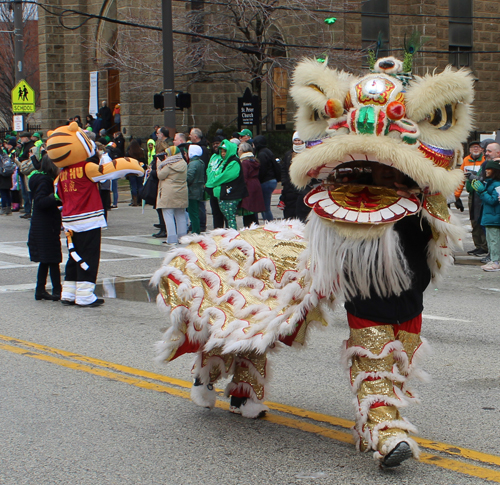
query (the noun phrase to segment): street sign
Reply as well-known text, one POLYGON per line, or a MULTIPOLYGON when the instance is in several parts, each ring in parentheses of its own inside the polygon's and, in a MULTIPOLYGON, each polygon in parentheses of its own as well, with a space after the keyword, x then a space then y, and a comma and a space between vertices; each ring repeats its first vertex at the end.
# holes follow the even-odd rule
POLYGON ((14 131, 19 132, 25 131, 24 130, 24 123, 23 116, 21 115, 14 115, 13 118, 13 127, 14 131))
POLYGON ((244 126, 248 126, 257 125, 260 123, 260 98, 257 96, 252 94, 249 88, 247 87, 242 97, 238 97, 238 127, 244 126))
POLYGON ((35 93, 33 89, 22 79, 14 88, 11 93, 12 95, 12 109, 13 113, 30 113, 35 112, 35 93))

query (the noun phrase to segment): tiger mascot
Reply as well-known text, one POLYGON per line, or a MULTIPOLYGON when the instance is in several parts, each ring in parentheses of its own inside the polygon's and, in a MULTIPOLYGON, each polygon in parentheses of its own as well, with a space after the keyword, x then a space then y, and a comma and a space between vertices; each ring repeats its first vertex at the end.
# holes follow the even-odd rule
POLYGON ((94 142, 88 138, 84 131, 78 127, 75 121, 66 126, 62 126, 53 131, 48 131, 47 150, 48 156, 56 166, 62 168, 55 182, 57 195, 62 202, 62 223, 68 239, 68 248, 69 252, 61 298, 61 302, 66 305, 98 306, 104 303, 103 299, 97 298, 94 292, 100 257, 101 229, 107 226, 98 186, 99 181, 117 179, 129 174, 139 175, 145 173, 137 160, 129 158, 122 158, 100 165, 94 142))
POLYGON ((473 79, 465 70, 454 71, 449 67, 442 72, 421 77, 402 72, 402 63, 393 57, 378 60, 371 73, 361 77, 333 69, 314 60, 304 60, 295 68, 291 93, 297 105, 296 128, 308 147, 294 158, 290 170, 291 181, 299 188, 307 186, 313 178, 320 182, 303 199, 311 210, 306 226, 292 219, 240 231, 219 229, 206 236, 198 235, 183 239, 187 247, 172 250, 152 279, 159 287, 158 305, 164 309, 170 326, 156 347, 159 361, 167 362, 185 353, 194 353, 192 400, 200 406, 213 407, 216 400, 214 384, 220 377, 232 377, 225 394, 230 398, 230 411, 253 419, 267 412, 264 402, 267 379, 267 352, 278 347, 304 344, 309 326, 327 323, 335 305, 343 301, 351 334, 340 352, 355 399, 355 424, 353 431, 358 451, 372 451, 381 467, 396 467, 409 457, 419 458, 419 448, 411 435, 417 429, 401 415, 401 408, 418 399, 409 386, 410 379, 426 377, 418 365, 429 346, 420 336, 424 289, 454 262, 450 248, 461 246, 462 230, 450 214, 446 199, 462 181, 463 174, 455 168, 471 126, 473 79))

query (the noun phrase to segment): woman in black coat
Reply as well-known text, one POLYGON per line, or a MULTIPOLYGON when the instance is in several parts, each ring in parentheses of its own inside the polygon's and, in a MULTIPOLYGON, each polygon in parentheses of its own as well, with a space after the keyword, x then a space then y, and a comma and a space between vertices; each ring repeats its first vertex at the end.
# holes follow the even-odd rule
POLYGON ((29 186, 33 199, 33 207, 28 242, 30 260, 39 263, 35 296, 35 300, 51 300, 56 301, 60 299, 62 289, 61 285, 59 264, 62 260, 60 235, 61 227, 61 213, 58 207, 61 203, 54 197, 54 180, 59 170, 45 154, 42 159, 40 170, 36 170, 29 175, 29 186), (45 288, 47 277, 49 270, 52 286, 52 295, 47 292, 45 288))

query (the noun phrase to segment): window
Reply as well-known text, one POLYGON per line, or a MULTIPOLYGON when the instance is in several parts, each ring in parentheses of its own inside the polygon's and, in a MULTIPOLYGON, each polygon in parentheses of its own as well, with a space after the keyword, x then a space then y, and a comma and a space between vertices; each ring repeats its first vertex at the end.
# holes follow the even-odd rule
POLYGON ((361 19, 362 25, 362 46, 365 50, 369 48, 377 51, 377 43, 381 40, 383 44, 378 53, 378 57, 384 57, 389 55, 389 0, 369 0, 363 3, 361 19))
POLYGON ((449 48, 450 52, 449 57, 449 62, 456 67, 471 66, 471 56, 470 51, 472 51, 473 43, 472 1, 473 0, 449 0, 449 48))

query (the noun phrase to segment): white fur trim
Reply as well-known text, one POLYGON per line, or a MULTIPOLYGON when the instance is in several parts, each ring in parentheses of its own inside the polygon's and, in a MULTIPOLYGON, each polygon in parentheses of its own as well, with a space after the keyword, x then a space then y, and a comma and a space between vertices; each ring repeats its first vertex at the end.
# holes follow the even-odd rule
POLYGON ((210 389, 204 384, 197 386, 192 386, 190 395, 193 402, 198 406, 212 409, 215 406, 217 397, 214 388, 210 389))
POLYGON ((258 418, 261 413, 269 411, 269 408, 261 402, 257 402, 251 399, 247 399, 247 400, 240 408, 242 416, 249 419, 254 419, 258 418))

